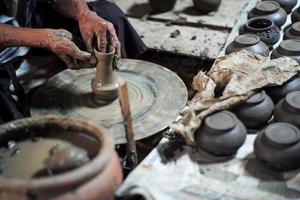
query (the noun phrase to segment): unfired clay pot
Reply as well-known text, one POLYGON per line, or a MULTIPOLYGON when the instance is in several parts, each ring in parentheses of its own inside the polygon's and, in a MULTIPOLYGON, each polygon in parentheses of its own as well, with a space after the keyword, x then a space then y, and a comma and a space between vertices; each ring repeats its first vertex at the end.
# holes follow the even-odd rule
POLYGON ((282 41, 278 47, 272 51, 271 56, 272 60, 273 59, 281 57, 286 56, 290 57, 294 59, 300 63, 300 40, 293 39, 290 39, 282 41))
POLYGON ((262 132, 258 135, 255 141, 254 147, 254 151, 257 158, 265 163, 267 166, 277 170, 290 170, 295 169, 300 167, 300 133, 298 128, 290 124, 286 123, 275 123, 270 125, 262 132))
POLYGON ((271 99, 268 95, 266 95, 265 91, 261 91, 251 97, 245 102, 233 109, 233 111, 236 115, 243 123, 247 128, 257 128, 261 127, 267 123, 270 118, 271 118, 274 107, 274 105, 271 99))
POLYGON ((241 35, 236 37, 233 42, 228 45, 225 51, 225 53, 226 55, 231 53, 239 51, 243 49, 244 49, 250 52, 262 55, 263 56, 268 57, 270 52, 268 46, 263 42, 262 42, 258 36, 251 34, 244 34, 246 35, 241 35))
POLYGON ((225 156, 234 154, 241 147, 245 140, 247 133, 246 129, 243 125, 232 112, 228 111, 222 111, 211 115, 205 118, 204 123, 201 128, 197 130, 196 137, 196 141, 200 148, 201 148, 209 153, 219 156, 225 156))
POLYGON ((95 78, 92 80, 91 85, 92 90, 95 95, 95 99, 101 101, 111 101, 115 100, 118 96, 118 91, 119 83, 117 77, 114 72, 113 68, 113 64, 115 56, 115 50, 111 45, 109 48, 109 52, 105 53, 98 52, 97 50, 94 50, 94 55, 96 56, 97 60, 96 71, 95 78))
POLYGON ((246 24, 241 26, 240 29, 240 35, 245 34, 253 34, 259 36, 261 40, 262 41, 269 47, 271 47, 280 40, 280 29, 276 26, 272 20, 266 18, 260 17, 257 18, 254 18, 247 21, 246 24))
POLYGON ((149 2, 153 10, 157 12, 164 12, 172 10, 174 8, 176 1, 176 0, 149 0, 149 2))
POLYGON ((193 0, 194 5, 195 9, 201 13, 207 13, 212 11, 216 11, 219 7, 221 3, 221 0, 193 0))
POLYGON ((284 38, 285 40, 288 39, 300 39, 300 22, 297 22, 291 25, 291 26, 287 28, 284 34, 284 38))
POLYGON ((300 7, 296 9, 292 12, 291 19, 292 23, 294 23, 300 21, 300 7))
POLYGON ((55 134, 62 134, 66 132, 74 134, 84 134, 97 140, 100 142, 97 155, 88 163, 80 167, 64 173, 52 176, 28 179, 21 179, 0 177, 0 197, 5 199, 27 199, 29 194, 30 198, 39 199, 44 199, 75 200, 86 199, 97 200, 101 199, 105 200, 114 198, 114 192, 121 183, 122 179, 122 173, 120 164, 116 153, 115 153, 112 139, 101 129, 89 122, 75 119, 51 116, 46 117, 26 118, 5 124, 0 127, 0 144, 3 145, 12 140, 26 140, 33 135, 43 137, 44 134, 55 132, 55 134))
POLYGON ((267 94, 271 97, 274 103, 278 103, 281 99, 285 98, 285 97, 288 93, 296 91, 300 91, 300 77, 298 76, 295 77, 283 84, 284 85, 274 87, 270 87, 266 89, 267 94))
POLYGON ((296 91, 290 93, 283 99, 278 102, 274 110, 274 116, 276 121, 280 122, 284 122, 292 124, 300 128, 300 91, 296 91))
POLYGON ((271 1, 262 1, 264 2, 259 2, 254 9, 251 10, 248 14, 248 19, 250 19, 258 17, 263 17, 271 20, 279 27, 280 27, 285 23, 287 19, 287 15, 286 11, 282 8, 280 6, 277 2, 271 1))
MULTIPOLYGON (((272 0, 274 1, 278 3, 279 3, 280 6, 288 13, 290 13, 295 6, 296 6, 297 2, 297 0, 272 0)), ((267 0, 263 0, 261 1, 265 1, 267 0)))

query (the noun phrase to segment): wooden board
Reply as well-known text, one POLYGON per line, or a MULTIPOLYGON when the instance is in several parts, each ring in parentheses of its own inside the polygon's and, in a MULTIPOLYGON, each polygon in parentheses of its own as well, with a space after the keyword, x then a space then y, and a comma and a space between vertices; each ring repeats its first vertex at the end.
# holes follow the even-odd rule
POLYGON ((199 15, 193 8, 192 0, 178 0, 173 11, 157 14, 151 14, 152 10, 147 0, 113 0, 129 17, 129 19, 132 24, 149 48, 160 52, 164 52, 202 59, 216 59, 224 46, 231 30, 239 17, 240 13, 247 12, 251 9, 258 0, 249 1, 245 0, 223 0, 218 11, 203 15, 199 15), (174 38, 170 37, 177 29, 181 34, 174 38))
POLYGON ((116 194, 123 197, 131 194, 143 194, 148 199, 167 200, 182 199, 191 200, 195 199, 208 200, 216 199, 229 200, 265 200, 300 199, 300 170, 284 172, 277 172, 267 168, 255 158, 253 151, 253 145, 256 135, 249 134, 244 144, 234 157, 216 157, 209 154, 200 149, 196 149, 164 139, 142 162, 127 178, 116 194))
POLYGON ((147 46, 152 49, 159 51, 172 53, 204 58, 215 59, 219 53, 227 39, 229 32, 221 30, 212 30, 204 28, 200 28, 184 26, 172 25, 174 26, 166 26, 165 23, 150 21, 145 21, 138 19, 130 18, 130 21, 133 25, 138 33, 142 38, 147 46), (180 33, 177 37, 173 38, 171 36, 172 33, 176 31, 177 29, 180 33))
MULTIPOLYGON (((233 27, 237 18, 244 7, 249 1, 247 0, 223 0, 220 6, 218 11, 207 14, 199 14, 193 7, 193 0, 178 0, 175 6, 174 10, 168 12, 157 14, 151 14, 148 19, 153 20, 168 21, 172 20, 176 20, 178 17, 185 18, 187 24, 190 23, 194 25, 200 25, 213 26, 223 28, 229 28, 229 29, 233 27)), ((126 0, 114 0, 128 16, 139 18, 149 14, 153 11, 152 10, 147 0, 136 0, 132 1, 126 0)))

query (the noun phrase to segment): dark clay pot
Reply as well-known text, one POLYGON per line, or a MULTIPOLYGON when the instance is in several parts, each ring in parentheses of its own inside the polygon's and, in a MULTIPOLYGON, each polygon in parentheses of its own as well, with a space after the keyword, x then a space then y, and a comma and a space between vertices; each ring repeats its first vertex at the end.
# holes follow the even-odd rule
MULTIPOLYGON (((67 132, 71 134, 83 134, 89 137, 96 139, 99 143, 96 148, 96 154, 90 162, 76 169, 52 176, 27 179, 11 178, 7 178, 0 176, 1 194, 9 199, 27 199, 29 194, 34 199, 45 199, 78 200, 82 199, 101 200, 114 199, 114 193, 122 181, 122 171, 118 156, 114 150, 113 141, 106 132, 93 124, 82 120, 51 116, 43 117, 27 118, 11 122, 0 126, 0 144, 1 146, 11 140, 17 141, 26 140, 34 135, 42 137, 50 133, 63 134, 67 132)), ((86 150, 89 152, 92 147, 88 146, 86 150)))
POLYGON ((237 150, 241 147, 245 140, 247 133, 246 129, 243 124, 239 121, 233 113, 228 111, 222 111, 209 116, 204 120, 204 123, 201 128, 197 130, 196 138, 197 144, 204 150, 214 155, 220 156, 224 156, 231 155, 237 152, 237 150))
POLYGON ((290 57, 294 59, 299 63, 300 63, 300 40, 293 39, 290 39, 282 41, 278 47, 272 51, 271 56, 272 60, 273 59, 281 57, 286 56, 290 57))
POLYGON ((300 39, 300 22, 297 22, 293 24, 287 28, 284 34, 284 40, 289 39, 300 39))
POLYGON ((275 123, 270 125, 262 132, 258 135, 255 141, 254 146, 254 151, 257 158, 265 163, 267 166, 277 170, 289 170, 296 169, 300 167, 300 133, 298 128, 290 124, 286 123, 275 123))
POLYGON ((225 53, 226 55, 231 53, 239 51, 243 49, 246 49, 247 51, 262 55, 263 56, 268 57, 270 52, 268 46, 263 42, 262 42, 258 36, 250 34, 244 34, 246 35, 241 35, 236 37, 233 42, 228 45, 225 51, 225 53))
POLYGON ((271 97, 274 103, 276 103, 280 101, 281 99, 285 98, 285 96, 289 93, 296 91, 300 91, 300 77, 296 76, 298 77, 293 78, 285 83, 283 85, 274 87, 270 87, 266 89, 267 94, 271 97))
MULTIPOLYGON (((296 6, 297 2, 297 0, 272 0, 275 2, 279 3, 280 6, 288 13, 290 13, 295 6, 296 6)), ((267 0, 263 0, 261 1, 265 1, 267 0)))
POLYGON ((193 0, 194 5, 195 9, 201 13, 207 13, 212 11, 216 11, 219 7, 221 3, 221 0, 193 0))
POLYGON ((158 0, 149 0, 149 2, 153 10, 157 12, 164 12, 172 10, 174 8, 176 1, 177 0, 162 0, 164 1, 158 0))
POLYGON ((286 11, 282 8, 280 6, 277 2, 271 1, 262 1, 264 2, 259 2, 254 9, 251 10, 248 14, 248 19, 250 19, 258 17, 263 17, 273 21, 278 27, 280 27, 285 23, 287 19, 287 15, 286 11))
POLYGON ((294 23, 300 21, 300 7, 296 9, 292 12, 291 19, 292 23, 294 23))
POLYGON ((273 45, 279 41, 280 37, 280 29, 276 26, 272 20, 265 18, 260 17, 258 18, 254 18, 247 21, 246 24, 240 27, 240 35, 245 34, 253 34, 258 36, 268 47, 272 47, 273 45))
POLYGON ((283 99, 278 102, 274 110, 274 116, 276 121, 280 122, 284 122, 292 124, 298 127, 299 129, 300 125, 300 93, 299 91, 295 91, 290 93, 283 99))
POLYGON ((265 91, 262 91, 258 93, 249 98, 246 102, 240 105, 233 109, 233 111, 236 115, 243 123, 247 128, 257 128, 261 127, 267 123, 270 118, 271 118, 274 107, 274 105, 271 99, 268 95, 266 95, 265 91))

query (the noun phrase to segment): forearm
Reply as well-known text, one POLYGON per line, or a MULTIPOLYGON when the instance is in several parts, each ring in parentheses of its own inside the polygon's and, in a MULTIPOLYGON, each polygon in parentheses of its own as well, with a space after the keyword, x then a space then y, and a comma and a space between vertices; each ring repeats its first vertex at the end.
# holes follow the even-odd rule
POLYGON ((47 29, 39 29, 23 28, 17 27, 10 25, 4 24, 0 24, 0 46, 3 47, 22 46, 26 46, 44 48, 48 48, 49 42, 48 43, 48 38, 49 30, 47 29))
POLYGON ((90 10, 88 7, 87 2, 86 4, 85 0, 52 0, 52 5, 55 10, 62 15, 66 17, 69 17, 77 21, 79 21, 80 17, 81 16, 86 14, 91 11, 90 10))

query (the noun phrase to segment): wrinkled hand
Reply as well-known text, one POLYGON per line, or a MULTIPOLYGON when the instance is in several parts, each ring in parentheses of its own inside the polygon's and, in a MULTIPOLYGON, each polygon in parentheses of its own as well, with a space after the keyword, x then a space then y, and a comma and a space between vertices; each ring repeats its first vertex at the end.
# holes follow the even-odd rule
POLYGON ((93 48, 95 48, 94 44, 93 43, 93 39, 95 36, 97 44, 96 48, 101 52, 106 52, 107 45, 112 45, 115 49, 116 54, 120 57, 121 52, 120 47, 120 43, 114 28, 113 24, 109 22, 98 16, 95 12, 90 11, 82 15, 79 19, 79 25, 82 36, 88 51, 93 52, 93 48))
POLYGON ((85 52, 79 49, 76 45, 72 40, 73 38, 71 33, 65 30, 61 29, 56 30, 54 29, 49 29, 48 32, 48 48, 58 56, 68 67, 72 69, 76 69, 84 67, 87 67, 87 65, 90 61, 92 56, 91 53, 85 52), (83 64, 86 63, 85 65, 83 64))

